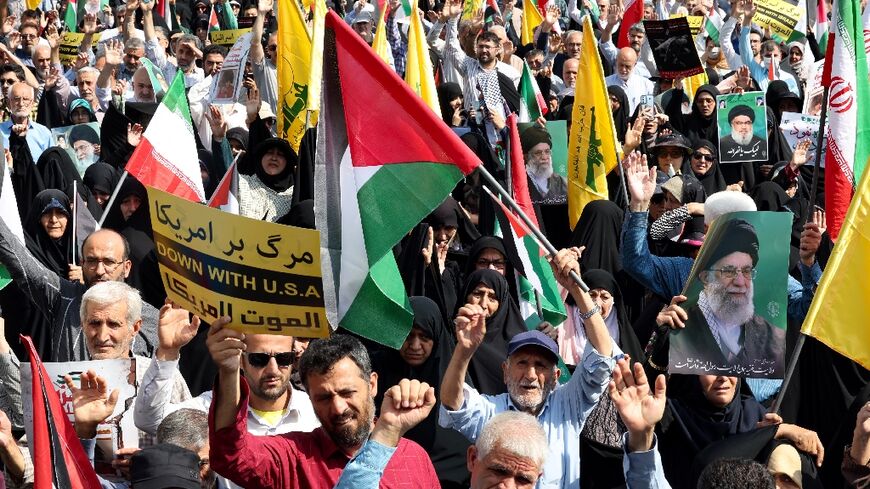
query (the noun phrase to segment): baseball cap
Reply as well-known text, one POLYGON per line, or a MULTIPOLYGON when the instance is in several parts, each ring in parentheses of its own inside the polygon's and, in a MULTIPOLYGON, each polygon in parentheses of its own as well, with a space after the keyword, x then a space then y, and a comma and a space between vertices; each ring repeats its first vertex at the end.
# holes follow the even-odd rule
POLYGON ((526 346, 536 346, 545 350, 551 355, 554 362, 558 362, 559 357, 557 344, 547 335, 537 330, 533 330, 517 334, 510 341, 508 347, 508 356, 512 355, 518 350, 526 346))
POLYGON ((184 489, 201 489, 199 471, 199 457, 192 451, 168 443, 164 443, 142 449, 134 454, 131 460, 131 483, 138 489, 162 489, 168 487, 184 489))

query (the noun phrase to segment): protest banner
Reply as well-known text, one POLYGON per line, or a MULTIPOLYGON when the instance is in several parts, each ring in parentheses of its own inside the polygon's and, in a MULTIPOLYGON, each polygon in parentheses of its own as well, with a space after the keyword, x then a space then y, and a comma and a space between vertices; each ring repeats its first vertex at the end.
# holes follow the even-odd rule
POLYGON ((686 18, 688 23, 691 34, 693 37, 697 36, 701 29, 703 25, 704 20, 705 16, 694 15, 672 14, 670 18, 672 19, 681 17, 686 18))
POLYGON ((320 261, 320 239, 318 231, 281 225, 237 216, 183 199, 151 187, 147 187, 152 220, 152 227, 161 277, 169 298, 209 322, 223 316, 230 316, 229 327, 243 332, 311 337, 326 337, 329 331, 324 308, 320 261))
POLYGON ((680 77, 687 77, 698 74, 704 71, 694 43, 693 36, 690 31, 689 25, 685 17, 679 17, 665 20, 647 20, 643 21, 650 47, 661 77, 672 79, 680 77))
POLYGON ((792 217, 789 213, 771 212, 737 212, 723 215, 713 222, 691 270, 683 293, 688 299, 680 305, 689 316, 684 328, 671 331, 668 372, 673 373, 746 377, 782 378, 785 368, 785 331, 787 319, 787 281, 792 217))
MULTIPOLYGON (((99 424, 97 429, 94 465, 96 472, 104 478, 115 481, 125 480, 111 464, 119 448, 139 447, 139 432, 134 423, 133 403, 137 394, 137 362, 135 358, 122 359, 70 362, 47 362, 43 364, 59 397, 64 410, 70 421, 74 423, 74 415, 71 392, 65 384, 64 376, 68 374, 76 385, 80 385, 80 375, 90 370, 105 379, 108 393, 118 388, 119 392, 118 401, 112 414, 105 422, 99 424)), ((20 366, 21 390, 23 408, 25 431, 29 440, 33 440, 32 372, 30 362, 22 362, 20 366)))
POLYGON ((228 48, 232 47, 242 36, 251 32, 252 28, 241 28, 238 29, 211 31, 209 34, 210 41, 214 44, 222 45, 228 48))
MULTIPOLYGON (((550 136, 552 144, 551 153, 553 172, 567 178, 568 142, 568 138, 567 121, 562 120, 556 121, 546 121, 546 129, 550 136)), ((527 123, 518 123, 518 130, 521 135, 527 128, 537 125, 534 121, 527 123)), ((523 149, 519 148, 520 152, 523 149)))
POLYGON ((720 163, 727 163, 757 161, 766 161, 768 156, 767 114, 764 92, 759 91, 722 95, 716 96, 719 139, 720 163))
POLYGON ((79 174, 82 178, 88 167, 99 160, 100 132, 100 122, 88 123, 52 128, 52 146, 60 147, 66 151, 74 163, 79 174))
POLYGON ((244 79, 245 67, 250 49, 252 35, 250 32, 239 37, 228 53, 220 70, 213 78, 210 90, 210 97, 213 104, 220 105, 232 104, 237 102, 244 79))
MULTIPOLYGON (((799 113, 783 112, 780 125, 780 128, 787 141, 789 146, 793 149, 801 142, 808 140, 810 144, 807 154, 808 159, 805 165, 814 166, 816 159, 816 145, 818 137, 818 132, 820 124, 820 117, 807 115, 799 113)), ((825 136, 822 143, 821 168, 825 167, 825 149, 827 146, 827 136, 825 136)))
POLYGON ((793 33, 798 22, 803 14, 803 10, 800 6, 794 5, 784 0, 756 0, 757 11, 752 20, 756 24, 765 29, 769 28, 772 36, 776 41, 781 43, 788 42, 793 33))
MULTIPOLYGON (((66 32, 62 35, 59 47, 59 55, 61 63, 65 65, 74 63, 79 53, 79 47, 84 37, 84 33, 66 32)), ((96 43, 100 40, 100 33, 93 34, 93 42, 96 43)))

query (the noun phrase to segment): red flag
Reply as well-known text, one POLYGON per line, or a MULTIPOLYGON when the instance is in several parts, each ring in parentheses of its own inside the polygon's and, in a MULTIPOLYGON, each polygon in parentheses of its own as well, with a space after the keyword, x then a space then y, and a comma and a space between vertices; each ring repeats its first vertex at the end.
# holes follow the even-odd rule
POLYGON ((33 418, 33 438, 31 442, 31 452, 34 463, 34 489, 100 489, 100 482, 84 450, 74 429, 62 407, 57 393, 29 337, 20 336, 30 356, 32 378, 33 418))
POLYGON ((519 206, 522 211, 527 215, 535 226, 538 227, 536 216, 530 197, 528 187, 528 183, 521 143, 517 123, 517 113, 512 113, 507 120, 510 133, 510 147, 512 196, 519 206))
POLYGON ((239 192, 238 185, 238 174, 236 166, 236 160, 231 165, 213 193, 211 198, 208 203, 208 207, 219 208, 227 212, 237 215, 239 214, 239 205, 238 196, 239 192))
POLYGON ((618 48, 630 47, 629 31, 631 27, 637 23, 642 21, 644 11, 643 0, 629 0, 625 7, 623 18, 620 24, 617 43, 618 48))

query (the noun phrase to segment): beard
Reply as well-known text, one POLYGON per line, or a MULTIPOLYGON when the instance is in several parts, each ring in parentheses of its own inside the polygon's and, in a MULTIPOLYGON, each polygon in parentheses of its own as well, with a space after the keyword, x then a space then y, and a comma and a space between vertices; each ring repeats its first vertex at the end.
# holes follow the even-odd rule
POLYGON ((540 163, 536 161, 532 161, 528 166, 528 171, 534 178, 539 179, 548 179, 553 175, 554 171, 551 163, 547 162, 543 163, 540 163))
POLYGON ((736 132, 732 132, 732 137, 737 144, 743 146, 750 144, 753 136, 752 132, 745 134, 740 134, 736 132))
POLYGON ((707 284, 704 289, 706 297, 711 307, 717 318, 726 319, 731 323, 740 324, 744 324, 750 321, 754 315, 753 293, 753 289, 750 285, 742 296, 728 293, 728 286, 723 285, 716 280, 707 284))
POLYGON ((554 375, 542 386, 536 381, 530 382, 523 380, 508 379, 507 388, 511 399, 515 405, 525 412, 529 412, 538 413, 547 397, 555 388, 556 379, 554 375), (526 390, 525 387, 537 387, 537 390, 526 390))
POLYGON ((359 446, 369 437, 374 419, 374 414, 375 410, 374 399, 370 398, 365 410, 356 414, 350 407, 344 413, 329 420, 332 429, 325 430, 336 445, 342 448, 354 448, 359 446), (350 420, 356 420, 356 427, 350 421, 336 428, 336 425, 350 420))
POLYGON ((289 378, 280 378, 281 382, 278 386, 272 387, 263 387, 271 378, 262 377, 257 384, 248 379, 248 383, 251 391, 256 396, 269 401, 273 401, 277 400, 286 393, 289 387, 289 378))

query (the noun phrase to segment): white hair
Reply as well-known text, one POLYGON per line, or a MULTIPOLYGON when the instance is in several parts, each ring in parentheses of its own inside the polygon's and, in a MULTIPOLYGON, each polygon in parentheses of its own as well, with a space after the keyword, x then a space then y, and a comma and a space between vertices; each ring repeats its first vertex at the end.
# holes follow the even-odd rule
POLYGON ((536 418, 527 413, 516 411, 506 411, 496 415, 487 422, 476 441, 477 457, 481 461, 493 448, 499 448, 516 456, 532 460, 538 468, 542 468, 548 450, 546 434, 536 418))
POLYGON ((86 66, 81 68, 77 71, 77 75, 89 73, 94 75, 99 76, 100 72, 101 71, 91 66, 86 66))
POLYGON ((124 282, 112 281, 101 282, 89 288, 82 297, 80 309, 80 321, 83 326, 86 321, 87 304, 93 303, 99 307, 105 307, 117 303, 122 302, 126 304, 127 308, 126 320, 128 327, 132 328, 136 321, 141 320, 142 300, 138 291, 124 282))
POLYGON ((705 225, 709 226, 714 220, 724 214, 743 211, 757 211, 757 207, 753 199, 743 192, 726 190, 715 193, 708 197, 704 203, 704 219, 705 225))

